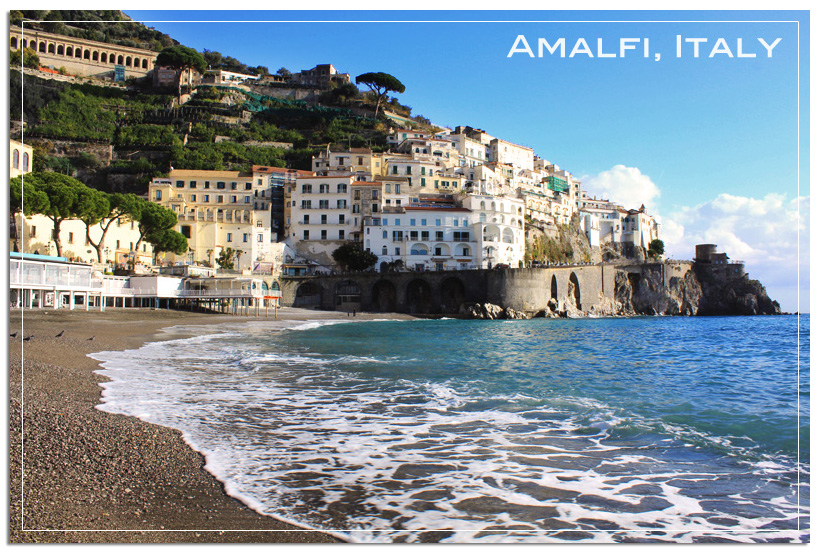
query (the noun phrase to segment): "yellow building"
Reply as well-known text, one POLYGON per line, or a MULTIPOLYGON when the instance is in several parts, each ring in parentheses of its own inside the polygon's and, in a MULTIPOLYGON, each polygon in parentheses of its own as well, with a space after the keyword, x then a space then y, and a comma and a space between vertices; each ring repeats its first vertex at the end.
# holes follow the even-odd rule
POLYGON ((31 147, 15 140, 10 140, 10 178, 14 178, 22 174, 28 173, 32 171, 33 151, 31 147))

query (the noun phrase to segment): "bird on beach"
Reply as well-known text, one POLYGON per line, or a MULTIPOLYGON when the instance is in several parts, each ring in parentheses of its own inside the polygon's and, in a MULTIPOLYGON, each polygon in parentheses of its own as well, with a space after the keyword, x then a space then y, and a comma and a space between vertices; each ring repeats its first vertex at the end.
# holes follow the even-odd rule
POLYGON ((30 335, 30 336, 24 338, 23 341, 27 341, 25 342, 31 341, 34 337, 34 335, 30 335))
POLYGON ((18 336, 19 332, 20 331, 15 331, 14 333, 10 334, 11 339, 12 338, 16 338, 18 336))
POLYGON ((57 337, 58 338, 63 336, 65 332, 65 330, 62 330, 62 331, 58 333, 55 337, 57 337))

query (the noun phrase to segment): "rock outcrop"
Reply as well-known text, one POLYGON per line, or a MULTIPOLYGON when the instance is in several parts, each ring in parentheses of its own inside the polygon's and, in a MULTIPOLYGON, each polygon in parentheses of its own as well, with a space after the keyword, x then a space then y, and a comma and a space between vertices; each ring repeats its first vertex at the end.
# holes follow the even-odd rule
POLYGON ((462 304, 459 310, 459 314, 465 318, 493 320, 502 319, 530 319, 531 315, 522 311, 517 311, 509 307, 503 308, 497 305, 490 303, 476 303, 474 304, 462 304))

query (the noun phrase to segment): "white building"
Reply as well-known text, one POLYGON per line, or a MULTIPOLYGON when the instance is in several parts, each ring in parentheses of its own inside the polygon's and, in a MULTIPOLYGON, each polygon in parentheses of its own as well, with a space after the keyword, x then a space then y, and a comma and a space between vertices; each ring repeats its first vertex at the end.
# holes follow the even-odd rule
POLYGON ((476 237, 479 248, 479 266, 484 269, 499 265, 507 265, 511 267, 523 266, 525 251, 525 216, 524 201, 520 199, 487 195, 468 195, 462 204, 471 211, 473 232, 476 237))

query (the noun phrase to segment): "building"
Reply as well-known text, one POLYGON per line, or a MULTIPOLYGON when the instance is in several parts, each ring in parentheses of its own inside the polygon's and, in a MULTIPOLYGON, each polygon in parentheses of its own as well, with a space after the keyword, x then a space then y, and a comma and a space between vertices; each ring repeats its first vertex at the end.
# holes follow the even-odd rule
POLYGON ((117 69, 123 77, 144 77, 153 72, 158 52, 77 38, 34 30, 11 26, 9 31, 10 49, 15 50, 29 47, 37 52, 41 66, 56 69, 65 68, 68 73, 80 76, 94 77, 114 80, 117 69))
POLYGON ((167 254, 166 258, 175 261, 200 262, 212 266, 222 251, 230 249, 234 254, 234 269, 239 270, 251 270, 259 262, 273 263, 281 254, 281 249, 274 246, 278 236, 272 230, 271 211, 272 198, 266 172, 253 173, 249 172, 181 170, 171 170, 168 177, 155 178, 149 185, 149 199, 175 212, 178 218, 176 229, 188 239, 189 252, 181 256, 167 254))
POLYGON ((10 178, 14 178, 22 174, 28 173, 32 171, 33 152, 32 147, 24 144, 15 140, 10 140, 10 178))
POLYGON ((298 73, 294 73, 291 77, 291 82, 297 84, 319 88, 329 88, 332 82, 342 84, 351 83, 350 75, 346 73, 341 73, 331 64, 320 64, 309 70, 303 70, 298 73))

